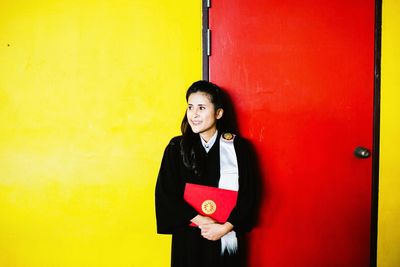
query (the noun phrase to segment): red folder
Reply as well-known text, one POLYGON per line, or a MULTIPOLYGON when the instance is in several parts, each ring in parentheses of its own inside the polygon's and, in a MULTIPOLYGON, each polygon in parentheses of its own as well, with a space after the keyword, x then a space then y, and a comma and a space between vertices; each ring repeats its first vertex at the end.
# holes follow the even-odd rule
MULTIPOLYGON (((194 208, 201 215, 210 217, 220 223, 225 223, 236 204, 238 192, 237 191, 229 190, 213 187, 194 184, 186 183, 185 187, 184 196, 184 200, 194 208)), ((197 226, 196 224, 192 223, 191 226, 197 226)))

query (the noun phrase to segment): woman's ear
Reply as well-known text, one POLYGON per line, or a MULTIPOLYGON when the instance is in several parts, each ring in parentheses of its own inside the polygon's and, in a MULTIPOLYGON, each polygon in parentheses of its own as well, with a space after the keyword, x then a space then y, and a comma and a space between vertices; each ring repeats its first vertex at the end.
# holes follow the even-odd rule
POLYGON ((217 109, 216 114, 216 119, 220 119, 223 115, 224 110, 222 108, 218 108, 220 109, 217 109))

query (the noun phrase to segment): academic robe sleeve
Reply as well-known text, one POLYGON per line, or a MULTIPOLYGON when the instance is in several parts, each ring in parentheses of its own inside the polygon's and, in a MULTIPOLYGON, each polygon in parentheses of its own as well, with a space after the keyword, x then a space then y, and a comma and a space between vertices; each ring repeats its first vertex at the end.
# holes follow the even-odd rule
POLYGON ((245 140, 239 137, 235 138, 235 149, 237 156, 239 171, 239 188, 237 202, 235 206, 227 220, 234 226, 234 230, 238 232, 246 232, 250 231, 254 224, 257 196, 257 187, 256 183, 258 178, 257 173, 255 155, 252 150, 250 144, 245 140))
POLYGON ((184 188, 185 184, 180 169, 182 166, 180 153, 179 138, 175 137, 170 142, 166 148, 164 153, 159 172, 156 185, 155 194, 156 217, 157 223, 157 233, 162 234, 173 234, 176 228, 189 225, 191 219, 195 217, 198 213, 189 205, 183 200, 184 188))

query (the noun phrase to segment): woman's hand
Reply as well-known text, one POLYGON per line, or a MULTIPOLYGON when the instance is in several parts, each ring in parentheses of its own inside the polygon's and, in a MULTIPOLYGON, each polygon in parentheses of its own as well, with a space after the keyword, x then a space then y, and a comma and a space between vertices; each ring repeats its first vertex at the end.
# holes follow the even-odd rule
POLYGON ((207 224, 212 224, 216 222, 215 220, 209 217, 200 215, 198 215, 192 219, 191 222, 192 222, 199 226, 207 224))
POLYGON ((198 225, 201 230, 201 235, 205 238, 209 240, 214 241, 221 239, 224 235, 228 233, 233 229, 233 225, 231 223, 227 222, 224 224, 214 223, 210 224, 198 225))

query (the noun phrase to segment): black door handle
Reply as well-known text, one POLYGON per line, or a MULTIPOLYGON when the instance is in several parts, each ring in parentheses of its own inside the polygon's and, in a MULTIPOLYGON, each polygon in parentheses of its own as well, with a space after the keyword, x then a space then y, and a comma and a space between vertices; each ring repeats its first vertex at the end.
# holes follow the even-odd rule
POLYGON ((367 148, 362 147, 358 146, 360 147, 356 147, 354 151, 354 155, 358 158, 362 159, 370 157, 371 153, 370 152, 367 148))

